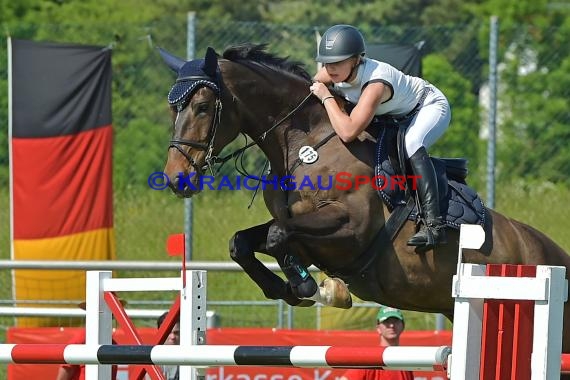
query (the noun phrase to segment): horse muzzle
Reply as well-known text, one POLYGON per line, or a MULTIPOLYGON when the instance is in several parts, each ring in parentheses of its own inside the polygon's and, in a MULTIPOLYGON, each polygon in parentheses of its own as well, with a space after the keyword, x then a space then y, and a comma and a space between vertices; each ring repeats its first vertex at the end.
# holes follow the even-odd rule
POLYGON ((200 178, 201 174, 193 172, 186 174, 180 172, 175 175, 169 176, 169 186, 173 193, 179 197, 188 198, 200 192, 202 189, 200 178))

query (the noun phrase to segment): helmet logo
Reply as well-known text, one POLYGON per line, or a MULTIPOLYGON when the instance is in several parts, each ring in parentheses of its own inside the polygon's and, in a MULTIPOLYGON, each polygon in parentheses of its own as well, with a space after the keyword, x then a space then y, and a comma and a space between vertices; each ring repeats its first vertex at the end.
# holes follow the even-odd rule
POLYGON ((337 38, 330 39, 328 35, 326 36, 325 37, 325 49, 329 50, 333 49, 334 43, 336 39, 337 38))

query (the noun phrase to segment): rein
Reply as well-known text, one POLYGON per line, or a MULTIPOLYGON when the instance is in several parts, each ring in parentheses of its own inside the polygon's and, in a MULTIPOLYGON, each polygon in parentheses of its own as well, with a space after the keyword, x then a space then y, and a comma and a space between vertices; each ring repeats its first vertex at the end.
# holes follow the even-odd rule
MULTIPOLYGON (((258 144, 258 142, 262 142, 266 139, 267 135, 273 131, 299 111, 305 104, 312 95, 310 92, 297 106, 286 115, 278 121, 266 131, 264 132, 251 142, 246 144, 245 146, 223 157, 219 157, 215 156, 211 158, 212 165, 215 164, 219 164, 224 165, 228 161, 245 153, 245 151, 253 146, 258 144)), ((210 170, 212 170, 210 164, 207 165, 210 166, 210 170)))

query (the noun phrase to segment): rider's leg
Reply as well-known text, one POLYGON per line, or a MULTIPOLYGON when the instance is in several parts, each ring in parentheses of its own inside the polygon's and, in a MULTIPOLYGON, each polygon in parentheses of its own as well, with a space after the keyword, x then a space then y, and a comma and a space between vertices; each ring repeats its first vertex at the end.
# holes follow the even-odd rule
POLYGON ((437 245, 446 243, 445 226, 440 211, 438 195, 437 178, 433 164, 425 148, 432 145, 445 131, 449 125, 451 114, 447 100, 438 89, 431 87, 422 107, 410 125, 405 135, 406 152, 409 158, 412 169, 417 178, 417 191, 421 204, 424 221, 420 231, 408 241, 408 245, 419 246, 429 249, 437 245))
POLYGON ((440 214, 440 205, 438 197, 438 190, 437 177, 431 160, 424 147, 421 147, 410 159, 411 166, 414 173, 417 177, 417 188, 416 190, 420 200, 423 216, 425 221, 419 232, 409 239, 407 244, 411 246, 421 246, 430 249, 437 245, 446 244, 445 224, 440 214))

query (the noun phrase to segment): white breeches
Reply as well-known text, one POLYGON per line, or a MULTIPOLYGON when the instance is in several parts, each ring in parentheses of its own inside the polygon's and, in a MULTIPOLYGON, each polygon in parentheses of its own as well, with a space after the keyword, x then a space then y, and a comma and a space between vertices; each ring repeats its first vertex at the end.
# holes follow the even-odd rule
POLYGON ((448 127, 451 119, 451 112, 449 103, 446 97, 440 90, 430 84, 431 91, 426 97, 421 108, 413 119, 405 134, 405 143, 406 153, 408 158, 423 146, 427 149, 439 139, 448 127))

